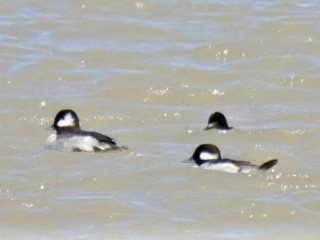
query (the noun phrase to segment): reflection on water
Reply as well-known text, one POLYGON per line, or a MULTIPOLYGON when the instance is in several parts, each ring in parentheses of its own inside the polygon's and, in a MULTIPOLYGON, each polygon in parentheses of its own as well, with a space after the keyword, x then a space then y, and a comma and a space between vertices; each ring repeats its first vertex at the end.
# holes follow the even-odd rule
POLYGON ((1 227, 0 236, 4 239, 69 239, 127 239, 172 238, 265 239, 284 237, 290 239, 316 239, 319 234, 319 173, 318 169, 319 141, 319 52, 317 20, 320 10, 317 2, 291 2, 187 1, 141 1, 127 2, 75 1, 71 0, 50 2, 2 2, 0 24, 1 72, 0 91, 1 109, 0 134, 1 156, 0 167, 1 227), (45 151, 42 145, 52 130, 47 130, 58 110, 72 107, 80 116, 82 128, 104 133, 130 147, 128 151, 93 154, 45 151), (201 143, 216 144, 227 157, 260 163, 272 158, 279 159, 278 166, 262 175, 252 176, 205 171, 180 162, 192 154, 193 150, 201 143), (203 131, 209 115, 216 111, 223 112, 235 130, 229 132, 217 131, 203 131))

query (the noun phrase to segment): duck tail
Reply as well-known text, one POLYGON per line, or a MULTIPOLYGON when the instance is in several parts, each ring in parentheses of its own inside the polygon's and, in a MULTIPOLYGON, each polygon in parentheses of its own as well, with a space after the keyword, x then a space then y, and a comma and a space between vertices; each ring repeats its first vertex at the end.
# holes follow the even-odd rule
POLYGON ((259 169, 264 172, 265 171, 271 168, 277 164, 278 160, 277 159, 273 159, 271 160, 266 162, 259 166, 259 169))

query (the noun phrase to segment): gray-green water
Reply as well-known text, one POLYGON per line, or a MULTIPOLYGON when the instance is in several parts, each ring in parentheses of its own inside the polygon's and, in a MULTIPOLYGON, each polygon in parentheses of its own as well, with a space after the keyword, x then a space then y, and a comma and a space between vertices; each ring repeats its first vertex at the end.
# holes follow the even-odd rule
POLYGON ((320 234, 319 174, 320 72, 320 30, 319 26, 320 6, 317 1, 186 1, 1 1, 0 18, 0 136, 0 239, 262 239, 318 239, 320 234), (51 132, 47 130, 58 110, 71 107, 78 113, 83 128, 104 133, 116 139, 120 144, 130 146, 128 151, 97 154, 79 153, 64 153, 44 150, 44 141, 51 132), (220 147, 223 156, 251 161, 258 164, 272 158, 280 159, 275 169, 260 176, 252 176, 205 171, 180 162, 190 156, 200 143, 213 143, 220 147), (204 132, 208 116, 216 110, 225 113, 234 131, 225 133, 216 131, 204 132))

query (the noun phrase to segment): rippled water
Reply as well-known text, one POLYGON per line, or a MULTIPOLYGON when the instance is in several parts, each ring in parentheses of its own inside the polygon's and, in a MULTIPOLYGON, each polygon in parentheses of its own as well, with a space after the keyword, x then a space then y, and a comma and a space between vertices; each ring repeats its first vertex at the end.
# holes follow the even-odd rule
POLYGON ((0 34, 0 102, 0 143, 1 147, 0 164, 0 239, 275 239, 318 239, 320 234, 319 172, 320 74, 320 30, 319 26, 320 6, 317 1, 155 1, 1 1, 0 34), (50 126, 57 111, 64 108, 72 108, 79 114, 83 128, 101 132, 115 138, 120 144, 130 146, 128 151, 93 154, 81 153, 64 153, 44 150, 44 141, 51 132, 46 129, 50 126), (225 157, 248 160, 258 164, 276 157, 280 161, 273 171, 257 176, 206 171, 180 162, 190 156, 195 148, 202 143, 217 144, 225 157), (204 131, 209 115, 215 111, 224 112, 234 130, 230 132, 204 131))

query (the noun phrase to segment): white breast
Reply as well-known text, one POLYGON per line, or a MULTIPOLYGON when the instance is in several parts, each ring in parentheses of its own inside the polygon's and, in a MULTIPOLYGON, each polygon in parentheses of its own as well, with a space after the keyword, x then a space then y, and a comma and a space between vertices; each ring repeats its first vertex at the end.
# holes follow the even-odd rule
POLYGON ((200 167, 204 169, 206 169, 220 171, 231 173, 237 173, 239 171, 239 167, 231 163, 219 163, 215 164, 205 163, 200 166, 200 167))
POLYGON ((56 133, 52 134, 47 138, 47 139, 45 143, 45 148, 48 149, 55 149, 56 147, 57 141, 57 137, 56 133))

